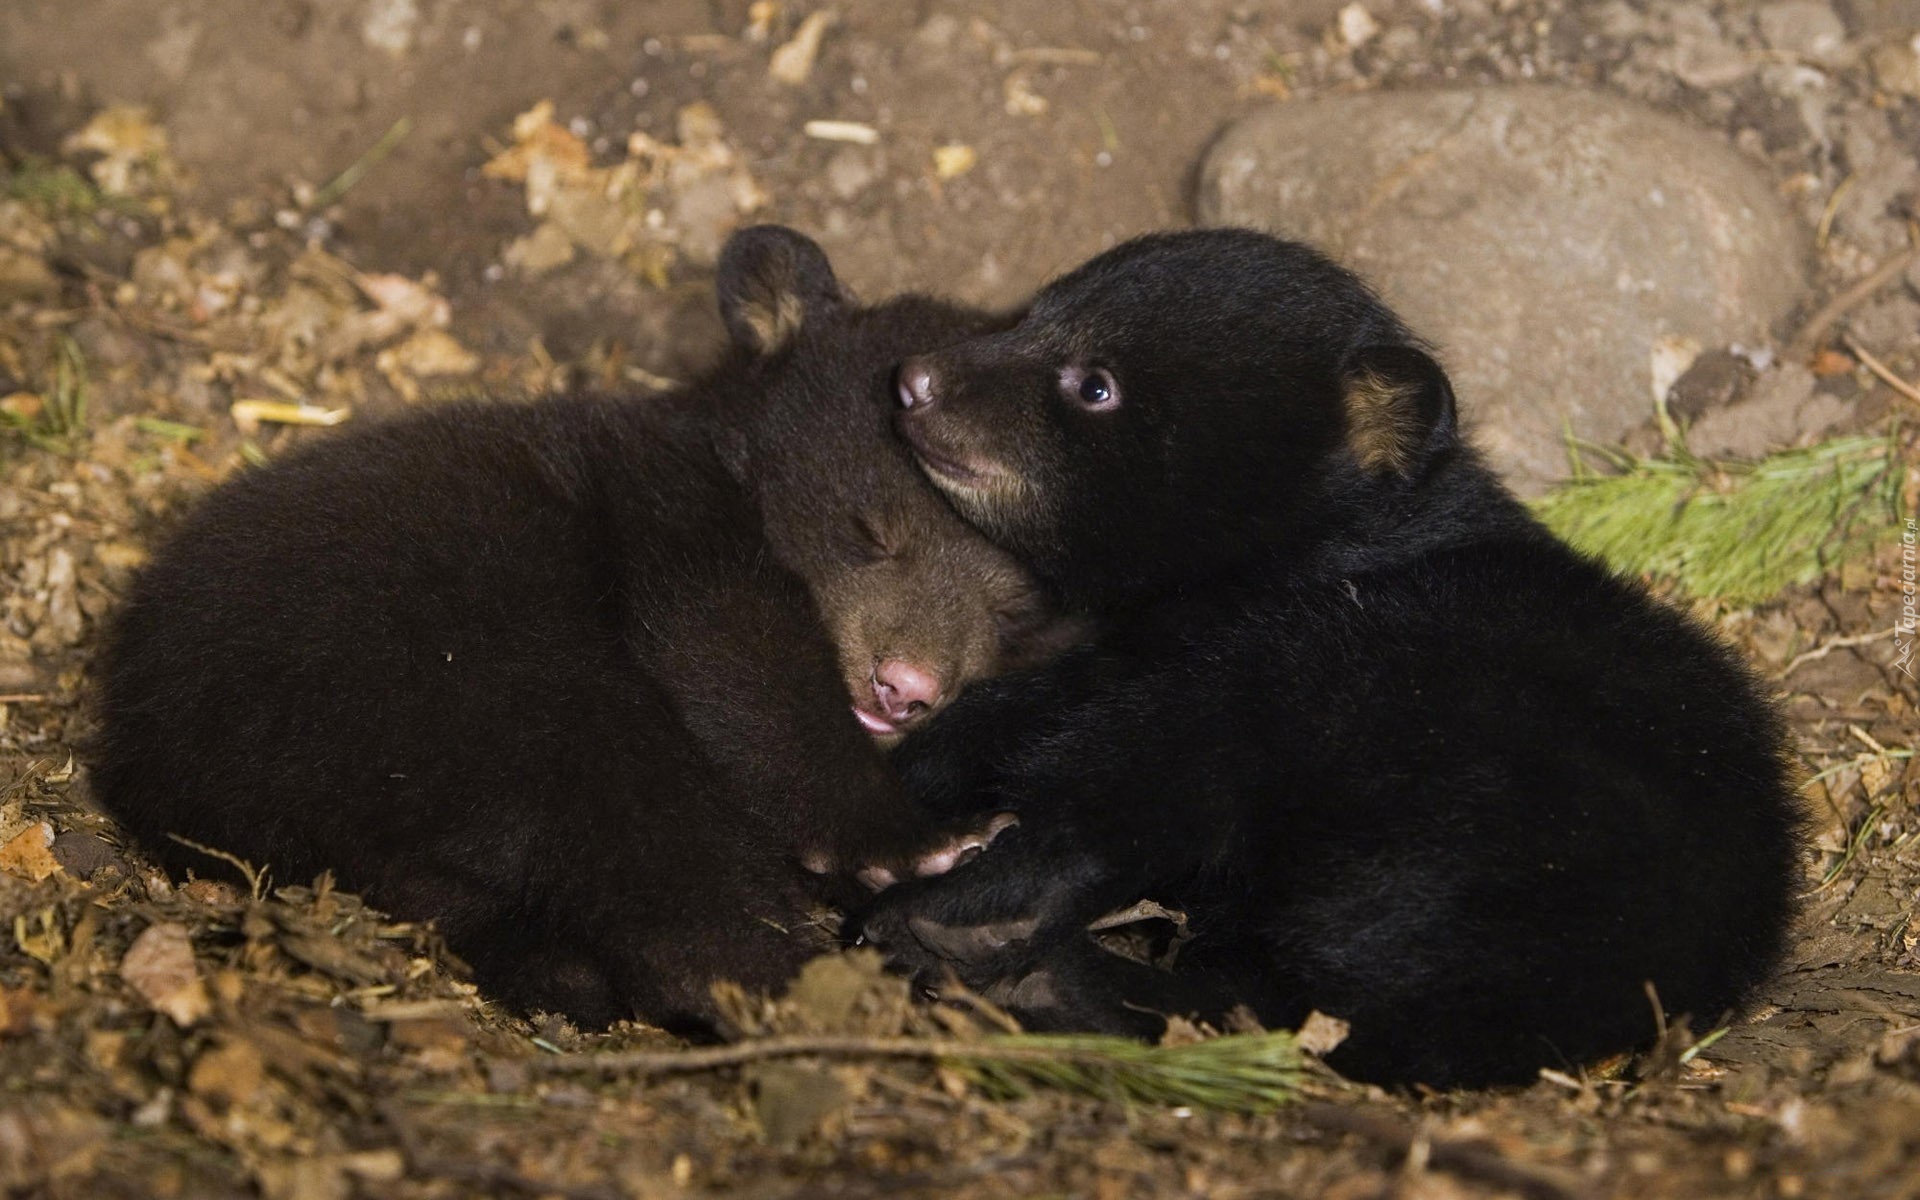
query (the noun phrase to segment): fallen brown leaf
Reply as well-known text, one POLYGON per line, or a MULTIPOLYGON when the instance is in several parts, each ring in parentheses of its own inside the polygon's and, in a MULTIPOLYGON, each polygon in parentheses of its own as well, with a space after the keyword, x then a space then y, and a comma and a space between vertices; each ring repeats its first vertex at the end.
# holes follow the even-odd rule
POLYGON ((197 970, 188 929, 176 923, 163 923, 149 927, 136 938, 123 958, 120 967, 120 975, 151 1007, 169 1017, 180 1027, 190 1026, 207 1015, 211 1006, 210 999, 197 970))
POLYGON ((50 848, 54 837, 52 826, 45 821, 31 825, 0 847, 0 870, 32 882, 39 882, 61 869, 50 848))

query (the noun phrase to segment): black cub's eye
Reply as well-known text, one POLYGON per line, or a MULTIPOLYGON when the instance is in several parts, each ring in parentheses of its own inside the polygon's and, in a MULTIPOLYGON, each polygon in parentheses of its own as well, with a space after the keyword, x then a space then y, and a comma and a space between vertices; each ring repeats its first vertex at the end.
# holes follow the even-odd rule
POLYGON ((1117 408, 1120 403, 1119 387, 1111 373, 1103 368, 1066 367, 1062 370, 1059 383, 1061 393, 1073 403, 1089 411, 1107 411, 1117 408))

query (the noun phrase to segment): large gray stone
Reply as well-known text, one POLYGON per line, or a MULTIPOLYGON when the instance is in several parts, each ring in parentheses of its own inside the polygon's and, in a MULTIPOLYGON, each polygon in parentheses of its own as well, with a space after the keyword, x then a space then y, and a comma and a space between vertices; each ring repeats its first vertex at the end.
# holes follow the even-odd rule
POLYGON ((1770 327, 1803 294, 1807 236, 1763 175, 1718 138, 1627 100, 1560 88, 1523 86, 1458 91, 1364 94, 1273 107, 1244 118, 1223 134, 1203 162, 1196 204, 1202 223, 1249 226, 1316 243, 1368 278, 1419 333, 1435 341, 1452 376, 1473 436, 1517 488, 1532 493, 1566 474, 1565 433, 1610 443, 1651 415, 1654 343, 1690 338, 1702 347, 1766 343, 1770 327))

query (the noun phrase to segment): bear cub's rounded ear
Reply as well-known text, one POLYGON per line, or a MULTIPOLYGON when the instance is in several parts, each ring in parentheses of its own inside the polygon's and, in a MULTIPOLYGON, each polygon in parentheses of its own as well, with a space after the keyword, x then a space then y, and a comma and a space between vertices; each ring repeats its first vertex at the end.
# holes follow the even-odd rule
POLYGON ((835 276, 824 251, 813 240, 789 228, 777 225, 758 225, 735 232, 721 249, 716 284, 721 315, 734 342, 753 353, 770 354, 785 346, 805 323, 834 311, 850 299, 835 276))
POLYGON ((1456 434, 1455 398, 1450 383, 1438 363, 1425 352, 1410 346, 1383 345, 1360 348, 1352 354, 1343 374, 1349 445, 1360 464, 1371 473, 1411 476, 1456 434))

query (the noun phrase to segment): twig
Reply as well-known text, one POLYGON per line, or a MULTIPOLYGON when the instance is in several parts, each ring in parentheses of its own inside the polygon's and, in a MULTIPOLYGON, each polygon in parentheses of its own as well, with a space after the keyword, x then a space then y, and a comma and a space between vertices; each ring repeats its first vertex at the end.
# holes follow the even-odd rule
POLYGON ((1792 658, 1779 673, 1778 678, 1784 678, 1805 663, 1821 659, 1838 649, 1861 646, 1892 636, 1896 631, 1891 628, 1875 633, 1835 638, 1792 658))
POLYGON ((1828 242, 1833 222, 1837 214, 1839 204, 1856 181, 1855 174, 1849 174, 1838 184, 1830 195, 1816 227, 1815 244, 1817 248, 1824 249, 1828 242))
POLYGON ((214 858, 227 862, 238 870, 249 884, 252 899, 257 902, 263 895, 266 871, 255 868, 244 860, 230 853, 203 844, 174 833, 168 833, 170 839, 189 848, 214 858))
POLYGON ((0 693, 0 703, 19 703, 36 702, 51 699, 51 693, 41 693, 20 692, 16 693, 0 693))
POLYGON ((1856 283, 1836 296, 1814 314, 1788 344, 1785 357, 1792 362, 1806 362, 1835 322, 1847 313, 1870 298, 1900 274, 1920 251, 1920 247, 1910 246, 1889 259, 1856 283))
POLYGON ((1920 388, 1900 378, 1879 360, 1865 349, 1849 334, 1842 334, 1842 341, 1866 368, 1901 395, 1916 403, 1920 403, 1920 388))
POLYGON ((412 124, 410 117, 402 116, 360 157, 314 195, 308 207, 312 210, 322 209, 340 199, 372 169, 388 156, 411 132, 412 124))
POLYGON ((1308 1123, 1324 1131, 1359 1137, 1403 1158, 1415 1152, 1417 1146, 1425 1146, 1425 1165, 1507 1188, 1534 1200, 1584 1200, 1593 1194, 1585 1185, 1561 1172, 1506 1159, 1484 1143, 1469 1140, 1427 1138, 1391 1118, 1336 1104, 1313 1103, 1300 1106, 1298 1113, 1308 1123))
POLYGON ((868 1058, 958 1059, 1010 1062, 1049 1062, 1074 1057, 1057 1049, 991 1042, 893 1037, 868 1037, 837 1035, 792 1035, 762 1038, 726 1045, 671 1051, 610 1052, 569 1055, 532 1060, 528 1066, 545 1074, 595 1071, 646 1076, 702 1072, 772 1059, 810 1056, 868 1058))
POLYGON ((1842 856, 1829 870, 1819 884, 1809 892, 1803 894, 1802 898, 1809 897, 1825 890, 1837 881, 1863 848, 1866 841, 1887 811, 1885 805, 1875 805, 1863 820, 1857 832, 1852 835, 1842 856))

